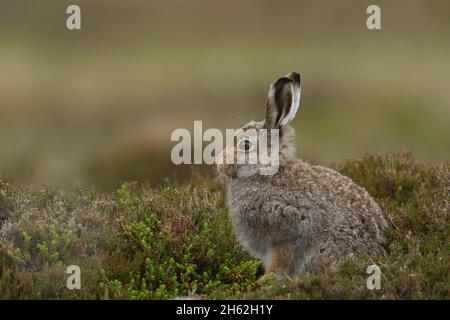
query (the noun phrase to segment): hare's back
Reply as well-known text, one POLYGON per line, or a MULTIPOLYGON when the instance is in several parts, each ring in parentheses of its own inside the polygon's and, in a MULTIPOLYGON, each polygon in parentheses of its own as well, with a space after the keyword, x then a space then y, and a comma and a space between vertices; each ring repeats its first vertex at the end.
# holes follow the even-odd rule
POLYGON ((355 183, 349 178, 344 176, 332 169, 320 166, 315 166, 299 161, 293 165, 290 180, 293 179, 297 187, 295 187, 301 194, 310 197, 312 202, 320 203, 322 208, 326 210, 323 214, 327 215, 329 220, 334 220, 345 225, 358 226, 361 228, 366 228, 378 237, 382 237, 387 226, 383 212, 378 205, 366 190, 355 183))
POLYGON ((358 185, 349 178, 344 176, 332 169, 319 166, 312 166, 311 169, 317 176, 317 180, 324 194, 332 200, 342 211, 348 215, 347 219, 349 222, 357 220, 362 229, 364 229, 380 240, 384 239, 384 233, 387 227, 387 223, 383 212, 379 206, 367 191, 362 187, 358 185))

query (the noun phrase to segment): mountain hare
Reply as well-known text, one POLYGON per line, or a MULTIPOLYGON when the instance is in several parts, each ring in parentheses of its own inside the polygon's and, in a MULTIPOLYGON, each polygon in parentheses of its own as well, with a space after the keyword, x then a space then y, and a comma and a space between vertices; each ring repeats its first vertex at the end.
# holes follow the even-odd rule
POLYGON ((356 185, 353 181, 331 169, 319 166, 311 165, 294 157, 295 149, 293 141, 293 130, 290 126, 299 106, 301 89, 300 84, 300 74, 291 73, 274 82, 270 87, 266 104, 265 120, 258 122, 250 122, 235 133, 234 142, 228 145, 217 157, 216 161, 219 174, 226 177, 228 186, 228 204, 229 212, 238 240, 251 255, 262 260, 266 273, 263 279, 272 271, 277 278, 289 277, 293 278, 302 274, 315 272, 322 266, 337 266, 342 259, 354 253, 382 254, 387 224, 381 209, 364 189, 356 185), (261 174, 259 169, 263 169, 264 164, 247 162, 229 163, 224 158, 257 157, 263 151, 270 150, 274 147, 265 140, 260 144, 264 131, 268 137, 273 131, 279 135, 278 156, 278 168, 274 174, 261 174))

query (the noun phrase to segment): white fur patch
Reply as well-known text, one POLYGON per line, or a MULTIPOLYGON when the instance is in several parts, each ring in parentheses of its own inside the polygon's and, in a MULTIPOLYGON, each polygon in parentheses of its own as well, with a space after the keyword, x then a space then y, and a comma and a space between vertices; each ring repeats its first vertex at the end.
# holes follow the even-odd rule
POLYGON ((288 114, 281 120, 280 125, 284 126, 290 123, 294 118, 297 112, 299 107, 301 91, 301 87, 299 85, 298 87, 291 83, 290 86, 291 91, 292 99, 290 110, 288 114))

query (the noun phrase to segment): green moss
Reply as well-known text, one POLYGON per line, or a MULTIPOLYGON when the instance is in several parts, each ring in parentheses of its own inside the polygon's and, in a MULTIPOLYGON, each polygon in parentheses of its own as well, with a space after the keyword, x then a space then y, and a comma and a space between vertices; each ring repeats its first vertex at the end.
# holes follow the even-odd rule
POLYGON ((346 299, 448 299, 450 290, 449 280, 450 251, 448 240, 450 236, 449 217, 450 167, 448 163, 437 166, 416 163, 408 152, 384 155, 371 155, 336 166, 338 170, 368 190, 387 212, 390 223, 388 253, 385 257, 369 257, 357 256, 345 262, 335 271, 325 267, 320 273, 277 284, 269 283, 260 285, 255 282, 262 273, 261 263, 248 257, 234 237, 227 215, 223 190, 215 181, 195 182, 189 185, 172 185, 159 189, 135 183, 125 183, 112 193, 104 193, 84 187, 69 193, 62 193, 48 187, 27 187, 0 180, 0 299, 164 299, 189 295, 207 298, 346 299), (376 263, 382 270, 382 290, 367 290, 367 266, 376 263), (81 268, 82 290, 68 290, 66 286, 66 268, 70 265, 77 265, 81 268))

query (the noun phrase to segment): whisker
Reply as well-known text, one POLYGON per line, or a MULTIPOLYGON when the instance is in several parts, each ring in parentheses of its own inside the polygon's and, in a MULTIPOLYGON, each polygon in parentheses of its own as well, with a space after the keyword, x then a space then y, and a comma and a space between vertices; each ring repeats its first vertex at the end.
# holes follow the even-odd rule
POLYGON ((236 114, 237 117, 241 127, 247 123, 249 121, 246 121, 244 117, 239 113, 236 114))

